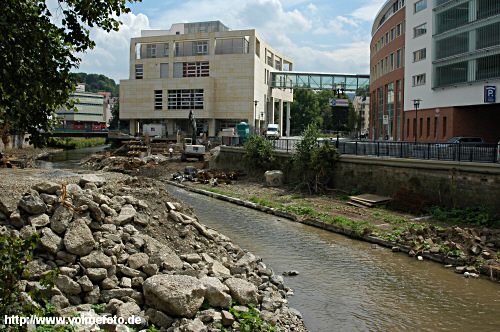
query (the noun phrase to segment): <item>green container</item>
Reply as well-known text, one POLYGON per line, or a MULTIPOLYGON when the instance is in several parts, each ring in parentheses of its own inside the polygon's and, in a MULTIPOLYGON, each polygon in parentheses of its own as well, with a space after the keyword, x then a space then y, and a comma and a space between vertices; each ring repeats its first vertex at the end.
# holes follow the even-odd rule
POLYGON ((238 136, 239 136, 240 144, 242 144, 246 141, 250 134, 250 127, 248 123, 244 122, 240 122, 236 127, 238 136))

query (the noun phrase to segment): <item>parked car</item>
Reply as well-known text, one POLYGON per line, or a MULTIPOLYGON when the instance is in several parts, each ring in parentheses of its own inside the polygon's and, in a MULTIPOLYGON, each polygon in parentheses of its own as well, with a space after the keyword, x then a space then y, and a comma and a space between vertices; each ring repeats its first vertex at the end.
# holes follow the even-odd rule
POLYGON ((266 138, 271 139, 279 139, 280 135, 279 129, 279 125, 275 124, 268 124, 267 129, 265 133, 266 138))

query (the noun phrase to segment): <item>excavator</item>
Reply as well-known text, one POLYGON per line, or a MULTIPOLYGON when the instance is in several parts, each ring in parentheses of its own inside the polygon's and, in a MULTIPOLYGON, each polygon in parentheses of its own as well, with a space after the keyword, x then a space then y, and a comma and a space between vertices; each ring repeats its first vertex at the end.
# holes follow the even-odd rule
POLYGON ((187 161, 188 158, 196 158, 200 161, 204 161, 205 147, 206 146, 202 145, 196 144, 196 133, 197 129, 195 116, 192 110, 190 110, 189 117, 189 126, 191 130, 191 138, 184 138, 182 154, 181 155, 181 161, 187 161))

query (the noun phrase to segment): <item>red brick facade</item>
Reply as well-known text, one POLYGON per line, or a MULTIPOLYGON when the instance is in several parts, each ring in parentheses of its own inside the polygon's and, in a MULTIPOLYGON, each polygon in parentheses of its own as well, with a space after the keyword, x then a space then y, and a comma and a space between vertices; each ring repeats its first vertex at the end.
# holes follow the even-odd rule
MULTIPOLYGON (((402 140, 403 136, 405 124, 404 119, 404 58, 405 36, 404 30, 405 10, 403 7, 384 22, 373 35, 370 46, 371 51, 370 70, 371 75, 370 92, 371 101, 370 110, 370 118, 369 137, 372 139, 385 139, 402 140), (390 35, 399 24, 400 35, 390 35), (376 47, 381 39, 385 40, 382 47, 376 47), (384 71, 377 68, 382 60, 384 71), (399 66, 396 65, 398 51, 399 49, 399 66), (388 99, 394 101, 390 104, 390 109, 388 106, 388 99), (387 89, 393 85, 393 93, 387 89), (383 123, 385 115, 389 123, 383 123), (387 36, 389 36, 388 42, 386 42, 387 36), (388 98, 392 95, 392 99, 388 98)), ((383 9, 375 20, 375 22, 379 22, 381 18, 385 13, 387 9, 383 9)), ((394 0, 385 7, 388 8, 398 0, 394 0)))

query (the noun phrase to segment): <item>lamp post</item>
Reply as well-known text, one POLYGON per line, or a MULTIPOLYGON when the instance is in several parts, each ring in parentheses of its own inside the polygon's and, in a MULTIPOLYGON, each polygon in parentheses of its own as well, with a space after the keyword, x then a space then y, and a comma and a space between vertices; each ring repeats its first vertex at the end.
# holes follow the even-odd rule
MULTIPOLYGON (((258 100, 254 100, 255 114, 254 112, 256 119, 258 115, 257 110, 257 106, 259 101, 258 100)), ((260 116, 258 120, 258 130, 256 127, 257 131, 257 134, 260 134, 260 116)))
POLYGON ((418 129, 418 109, 420 105, 421 100, 419 99, 416 99, 412 100, 414 105, 415 111, 415 131, 415 138, 414 136, 415 143, 417 143, 418 129))

